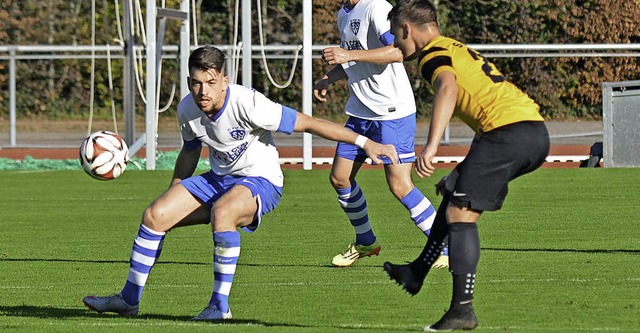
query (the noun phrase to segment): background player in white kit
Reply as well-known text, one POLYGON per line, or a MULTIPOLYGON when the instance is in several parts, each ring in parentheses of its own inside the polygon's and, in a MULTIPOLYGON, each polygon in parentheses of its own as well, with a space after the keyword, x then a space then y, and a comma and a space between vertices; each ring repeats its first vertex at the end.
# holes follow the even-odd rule
MULTIPOLYGON (((400 164, 393 164, 388 160, 384 159, 384 169, 390 192, 409 210, 412 221, 428 236, 435 217, 436 211, 431 203, 414 184, 411 178, 412 164, 416 159, 414 145, 416 126, 416 107, 412 88, 403 64, 402 52, 393 46, 394 39, 386 16, 393 6, 384 0, 347 0, 339 11, 337 21, 341 39, 341 47, 331 47, 323 50, 323 58, 329 65, 336 65, 314 86, 314 97, 321 102, 326 102, 328 85, 347 77, 350 94, 345 106, 346 114, 350 116, 345 126, 355 132, 369 137, 381 143, 394 145, 400 157, 400 164)), ((366 157, 362 149, 352 144, 339 142, 337 147, 329 180, 338 194, 338 201, 355 229, 356 237, 346 250, 332 258, 332 264, 341 267, 353 265, 360 258, 379 254, 381 247, 370 225, 366 199, 355 178, 366 157)), ((433 267, 448 267, 448 259, 445 250, 433 267)))
POLYGON ((252 232, 259 226, 262 216, 276 207, 282 195, 283 177, 278 160, 279 156, 272 138, 272 131, 287 133, 308 132, 331 140, 342 141, 362 147, 373 161, 381 162, 378 156, 385 156, 397 163, 398 158, 393 146, 379 144, 332 122, 316 119, 274 102, 255 90, 231 84, 224 72, 224 53, 212 46, 203 46, 193 51, 189 59, 190 76, 188 80, 190 92, 178 105, 178 118, 184 143, 177 159, 170 187, 144 211, 142 222, 131 253, 129 274, 122 292, 109 296, 85 296, 82 302, 96 312, 113 312, 126 316, 137 316, 142 292, 151 269, 159 257, 166 232, 176 227, 211 222, 214 242, 214 275, 213 292, 208 305, 194 320, 219 320, 232 318, 228 299, 240 252, 240 236, 237 227, 252 232), (209 147, 211 170, 201 175, 193 176, 204 143, 209 147))

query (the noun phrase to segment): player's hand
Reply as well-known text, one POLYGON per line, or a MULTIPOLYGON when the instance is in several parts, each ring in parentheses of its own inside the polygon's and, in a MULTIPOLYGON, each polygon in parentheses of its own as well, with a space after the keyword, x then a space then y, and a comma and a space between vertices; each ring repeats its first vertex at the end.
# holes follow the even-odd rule
POLYGON ((433 147, 429 145, 427 145, 417 158, 415 163, 415 167, 416 173, 419 178, 431 177, 435 169, 434 164, 433 166, 432 161, 435 156, 437 152, 437 146, 433 147))
POLYGON ((395 164, 399 164, 399 157, 397 152, 394 146, 390 144, 383 145, 369 139, 364 145, 363 149, 367 155, 374 163, 379 164, 385 164, 379 156, 384 156, 388 158, 395 164))
POLYGON ((323 103, 327 102, 327 94, 329 83, 328 84, 328 79, 325 75, 325 77, 318 81, 314 86, 313 94, 315 99, 320 102, 323 103))
POLYGON ((330 47, 323 50, 322 58, 326 63, 330 65, 334 65, 346 63, 350 61, 349 55, 348 51, 342 48, 338 47, 330 47))

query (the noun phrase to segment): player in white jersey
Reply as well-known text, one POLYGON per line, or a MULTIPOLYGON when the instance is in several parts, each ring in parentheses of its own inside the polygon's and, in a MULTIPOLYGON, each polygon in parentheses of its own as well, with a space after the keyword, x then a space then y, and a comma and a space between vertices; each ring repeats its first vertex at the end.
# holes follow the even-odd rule
MULTIPOLYGON (((354 132, 376 139, 382 143, 394 145, 400 157, 400 164, 393 164, 384 159, 384 168, 389 189, 408 211, 413 222, 428 236, 435 217, 435 209, 431 203, 414 184, 411 177, 412 164, 416 160, 414 142, 416 127, 416 107, 411 85, 404 67, 401 51, 393 46, 394 39, 386 16, 393 6, 384 0, 347 0, 339 11, 337 21, 341 37, 341 46, 323 49, 323 58, 327 64, 335 66, 314 86, 314 97, 321 102, 327 102, 327 90, 331 83, 347 78, 350 95, 344 108, 349 118, 345 126, 354 132)), ((329 180, 338 194, 338 200, 355 230, 356 238, 345 251, 333 257, 332 264, 339 267, 351 266, 360 258, 378 254, 381 248, 370 224, 366 199, 355 178, 366 157, 363 149, 347 143, 338 143, 329 180)), ((433 267, 448 267, 448 258, 445 250, 433 267)))
POLYGON ((178 117, 184 143, 177 159, 170 187, 144 211, 141 225, 132 249, 128 278, 121 292, 111 296, 85 296, 82 302, 96 312, 113 312, 127 316, 137 316, 142 292, 151 269, 159 258, 166 232, 176 227, 206 223, 211 223, 214 242, 214 273, 213 292, 207 307, 193 320, 215 320, 230 319, 229 295, 240 252, 240 236, 238 228, 253 232, 259 226, 262 216, 277 207, 282 195, 283 178, 272 136, 273 131, 286 133, 307 132, 335 141, 341 141, 362 147, 370 158, 381 163, 380 155, 397 163, 398 157, 393 145, 382 145, 331 122, 310 117, 285 106, 273 102, 257 91, 237 85, 231 85, 223 70, 225 55, 214 46, 203 46, 193 51, 189 59, 189 94, 178 105, 178 117), (209 172, 193 176, 203 144, 209 147, 211 167, 209 172))

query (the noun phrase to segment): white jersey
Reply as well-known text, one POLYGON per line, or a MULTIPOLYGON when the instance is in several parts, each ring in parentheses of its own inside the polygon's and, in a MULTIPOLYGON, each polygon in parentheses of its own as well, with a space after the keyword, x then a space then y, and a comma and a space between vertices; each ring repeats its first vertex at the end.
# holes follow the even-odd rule
MULTIPOLYGON (((346 113, 354 117, 372 120, 386 120, 403 118, 416 112, 415 102, 412 88, 405 69, 401 61, 389 64, 377 64, 351 61, 342 65, 348 76, 350 95, 346 104, 346 113)), ((390 31, 390 25, 387 16, 393 6, 384 0, 361 0, 350 10, 343 6, 338 13, 338 26, 341 36, 341 47, 348 50, 368 50, 386 46, 381 40, 382 36, 390 31)))
POLYGON ((279 155, 273 142, 272 131, 278 130, 283 116, 283 108, 280 104, 273 102, 257 91, 239 85, 229 84, 223 108, 212 118, 200 110, 190 93, 184 97, 178 107, 178 116, 182 137, 185 142, 198 140, 208 146, 211 169, 216 175, 225 175, 263 177, 279 187, 283 187, 283 176, 279 163, 279 155))

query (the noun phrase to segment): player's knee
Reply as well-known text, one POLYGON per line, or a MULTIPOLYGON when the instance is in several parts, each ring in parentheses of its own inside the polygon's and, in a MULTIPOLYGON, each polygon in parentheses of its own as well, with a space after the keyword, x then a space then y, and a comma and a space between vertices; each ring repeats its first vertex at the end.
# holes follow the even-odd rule
POLYGON ((479 218, 482 212, 480 211, 474 210, 465 206, 456 205, 452 203, 450 203, 447 208, 446 213, 446 218, 449 223, 454 222, 462 222, 475 223, 479 218))
POLYGON ((212 210, 211 215, 211 226, 214 231, 228 231, 235 230, 238 225, 240 220, 237 214, 229 207, 223 205, 219 206, 216 205, 212 210))
POLYGON ((406 194, 403 188, 399 186, 396 186, 389 184, 388 189, 389 187, 390 192, 399 200, 401 200, 406 194))
POLYGON ((350 187, 351 185, 351 180, 347 177, 342 176, 337 174, 331 173, 329 177, 330 182, 333 187, 337 189, 341 189, 350 187))
POLYGON ((144 210, 142 218, 142 224, 154 231, 162 232, 166 231, 160 222, 158 217, 162 215, 154 206, 149 206, 144 210))
POLYGON ((388 182, 388 187, 391 193, 399 200, 403 199, 415 186, 411 183, 401 182, 388 182))

